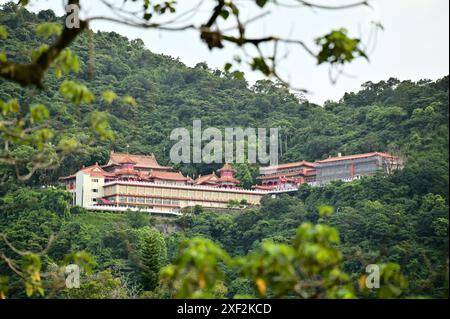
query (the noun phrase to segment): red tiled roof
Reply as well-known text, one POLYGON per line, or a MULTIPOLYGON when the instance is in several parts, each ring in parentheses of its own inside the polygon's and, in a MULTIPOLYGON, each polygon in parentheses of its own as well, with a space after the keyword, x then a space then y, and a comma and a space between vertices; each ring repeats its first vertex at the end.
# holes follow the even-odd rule
POLYGON ((149 178, 151 178, 163 180, 169 180, 184 181, 188 181, 189 179, 181 174, 181 172, 174 172, 156 171, 152 170, 149 174, 149 178))
POLYGON ((285 173, 278 173, 265 175, 261 175, 256 178, 258 179, 264 180, 267 179, 275 179, 281 177, 303 176, 311 176, 316 175, 315 170, 312 169, 310 170, 297 171, 285 173))
POLYGON ((220 177, 219 180, 219 182, 226 183, 236 183, 236 184, 240 183, 240 181, 233 177, 220 177))
POLYGON ((72 175, 60 177, 58 179, 60 180, 64 180, 75 179, 76 177, 73 173, 72 175))
POLYGON ((109 161, 105 166, 117 165, 125 162, 123 160, 132 160, 136 167, 144 168, 157 169, 171 169, 171 167, 167 167, 159 165, 154 155, 153 154, 149 155, 140 155, 120 153, 111 152, 109 161))
POLYGON ((113 177, 115 175, 111 173, 109 173, 105 171, 96 163, 97 164, 86 167, 84 167, 80 170, 83 171, 85 173, 89 174, 91 176, 97 176, 104 177, 109 176, 113 177))
POLYGON ((310 162, 303 160, 302 161, 290 163, 275 165, 274 166, 262 167, 266 170, 276 170, 289 168, 305 166, 314 168, 315 167, 315 163, 310 162))
POLYGON ((322 160, 316 161, 316 163, 325 163, 337 161, 348 160, 364 158, 367 158, 375 156, 387 157, 389 158, 398 159, 398 157, 396 157, 388 153, 380 152, 372 152, 368 153, 359 154, 351 155, 334 157, 330 157, 326 159, 322 160))
MULTIPOLYGON (((90 175, 90 176, 105 177, 113 177, 116 175, 115 174, 107 172, 100 166, 96 162, 95 164, 87 167, 83 167, 79 170, 82 171, 90 175)), ((61 180, 64 180, 76 178, 76 174, 73 174, 68 176, 58 178, 61 180)))
POLYGON ((118 163, 122 164, 131 163, 129 164, 134 164, 138 163, 134 160, 128 155, 124 156, 120 158, 119 157, 118 163))
POLYGON ((140 176, 142 175, 141 172, 137 171, 133 169, 119 169, 114 172, 115 175, 133 175, 140 176))
POLYGON ((236 171, 232 168, 230 164, 226 163, 225 163, 223 167, 216 171, 219 171, 217 172, 226 171, 231 171, 235 172, 236 171))
POLYGON ((195 184, 200 185, 206 183, 217 183, 218 179, 218 177, 214 174, 216 173, 212 173, 207 175, 201 176, 201 175, 195 180, 195 184))

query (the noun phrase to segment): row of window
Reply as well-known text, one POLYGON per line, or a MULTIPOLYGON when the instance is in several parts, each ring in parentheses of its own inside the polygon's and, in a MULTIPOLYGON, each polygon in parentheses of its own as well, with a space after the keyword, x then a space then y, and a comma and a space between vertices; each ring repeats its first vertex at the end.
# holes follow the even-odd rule
MULTIPOLYGON (((122 186, 124 187, 113 188, 110 190, 106 191, 106 193, 119 193, 136 194, 149 196, 162 197, 168 196, 181 198, 192 199, 196 198, 206 200, 221 200, 225 201, 232 200, 240 200, 242 195, 237 193, 216 192, 198 189, 191 190, 185 189, 170 189, 154 188, 144 189, 143 187, 135 186, 122 186)), ((257 201, 260 195, 249 194, 245 196, 249 201, 257 201)))
MULTIPOLYGON (((149 204, 153 204, 174 205, 178 205, 180 204, 179 200, 168 199, 154 198, 137 197, 133 196, 119 196, 118 198, 118 202, 125 203, 149 204)), ((116 197, 113 197, 109 198, 110 202, 114 202, 116 201, 116 197)))

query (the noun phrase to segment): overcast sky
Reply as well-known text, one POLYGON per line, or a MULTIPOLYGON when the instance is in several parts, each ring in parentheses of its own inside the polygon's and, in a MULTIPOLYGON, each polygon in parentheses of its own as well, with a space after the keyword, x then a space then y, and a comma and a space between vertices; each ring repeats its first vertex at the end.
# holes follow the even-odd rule
MULTIPOLYGON (((348 28, 350 37, 362 37, 363 42, 371 42, 371 21, 381 22, 385 30, 378 32, 375 46, 369 48, 370 62, 361 59, 354 62, 343 70, 347 75, 339 77, 336 84, 330 83, 328 66, 317 66, 314 60, 299 48, 281 48, 289 54, 280 65, 280 73, 291 82, 293 87, 301 87, 309 90, 308 99, 319 104, 328 99, 337 100, 346 92, 358 91, 362 82, 385 80, 391 77, 416 80, 425 78, 436 79, 449 73, 449 0, 371 0, 372 9, 365 7, 335 11, 313 10, 306 8, 297 9, 279 8, 270 5, 264 10, 260 10, 249 1, 239 0, 244 6, 242 12, 243 18, 250 18, 259 13, 271 10, 271 14, 250 25, 248 31, 249 35, 262 37, 271 34, 292 38, 301 39, 314 48, 314 38, 328 32, 332 29, 343 27, 348 28)), ((115 31, 131 39, 140 38, 151 51, 177 57, 190 67, 204 60, 212 68, 223 68, 224 64, 241 51, 231 45, 223 50, 209 50, 199 39, 198 33, 191 31, 172 33, 150 30, 143 30, 102 21, 97 21, 90 26, 95 30, 115 31)), ((28 9, 34 11, 51 8, 59 15, 63 14, 62 1, 48 0, 32 0, 28 9)), ((88 16, 103 14, 107 11, 97 0, 92 0, 83 8, 88 16)), ((214 4, 213 0, 205 0, 206 4, 193 20, 203 22, 214 4)), ((263 76, 258 73, 242 68, 248 81, 252 83, 263 76)), ((179 11, 190 8, 195 2, 191 0, 179 0, 179 11)), ((313 3, 330 4, 348 3, 352 0, 342 1, 316 0, 313 3)), ((119 4, 123 1, 117 0, 119 4)))

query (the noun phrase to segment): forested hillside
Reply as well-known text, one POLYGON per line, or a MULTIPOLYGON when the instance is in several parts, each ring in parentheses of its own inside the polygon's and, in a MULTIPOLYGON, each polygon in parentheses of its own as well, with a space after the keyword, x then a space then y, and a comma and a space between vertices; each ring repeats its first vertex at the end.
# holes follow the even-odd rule
MULTIPOLYGON (((51 233, 60 233, 42 264, 47 268, 69 252, 86 250, 97 262, 96 271, 105 271, 84 290, 57 292, 58 297, 103 297, 170 296, 169 290, 158 290, 155 274, 163 265, 176 260, 179 241, 199 235, 213 240, 234 257, 258 251, 265 240, 288 244, 295 235, 297 227, 304 222, 323 223, 336 227, 340 234, 343 268, 355 281, 363 273, 366 264, 376 262, 396 262, 410 283, 401 296, 416 295, 439 297, 448 295, 448 76, 436 81, 399 81, 393 77, 377 83, 365 82, 359 92, 345 94, 340 101, 330 101, 321 106, 310 103, 302 96, 293 94, 284 86, 264 79, 251 86, 244 79, 240 80, 200 63, 192 69, 172 57, 154 54, 139 39, 130 41, 116 33, 83 34, 71 47, 80 58, 80 71, 74 78, 88 86, 97 97, 106 90, 113 90, 119 95, 129 94, 137 100, 135 106, 116 101, 110 104, 96 99, 92 104, 73 105, 64 100, 53 72, 46 77, 43 90, 27 89, 0 79, 0 100, 18 99, 22 104, 43 103, 49 109, 53 128, 79 139, 86 149, 67 158, 58 167, 38 172, 27 182, 17 182, 14 169, 6 164, 0 166, 0 230, 20 249, 43 248, 51 233), (169 164, 170 132, 174 127, 191 127, 193 119, 201 119, 203 126, 230 127, 281 127, 280 162, 320 159, 341 152, 345 154, 383 150, 405 158, 405 169, 389 177, 377 176, 350 183, 334 183, 320 188, 302 187, 296 195, 264 200, 262 207, 237 214, 216 213, 198 208, 191 214, 167 222, 136 215, 92 214, 68 206, 65 191, 55 189, 40 189, 41 185, 55 184, 59 176, 72 173, 83 165, 106 162, 110 150, 134 153, 154 153, 161 164, 169 164), (94 110, 106 111, 115 139, 93 142, 86 116, 94 110), (320 217, 317 208, 323 204, 335 207, 335 214, 320 217), (167 223, 172 225, 171 232, 159 232, 153 226, 163 230, 167 223), (154 266, 142 267, 143 262, 154 266)), ((34 14, 7 4, 0 13, 0 24, 7 27, 8 37, 0 42, 13 59, 22 60, 43 41, 34 31, 38 22, 59 21, 50 10, 34 14)), ((252 294, 253 283, 238 277, 236 271, 226 268, 221 287, 214 287, 215 295, 232 297, 236 294, 252 294)), ((252 184, 257 173, 257 165, 239 164, 237 177, 247 186, 252 184)), ((178 167, 186 174, 194 175, 212 171, 216 166, 195 164, 178 167)), ((16 298, 25 294, 14 282, 9 292, 16 298)), ((0 267, 0 275, 9 271, 0 267)))
MULTIPOLYGON (((110 149, 125 151, 128 143, 130 153, 154 153, 163 164, 168 163, 169 151, 174 142, 169 140, 170 131, 176 127, 192 127, 192 119, 201 119, 204 126, 227 127, 280 127, 282 141, 280 162, 305 159, 310 160, 320 159, 339 152, 346 154, 373 151, 389 151, 399 155, 417 158, 418 153, 426 154, 426 160, 432 162, 427 174, 441 175, 444 181, 447 156, 445 150, 448 144, 447 124, 448 118, 448 77, 434 83, 426 80, 415 83, 408 81, 401 82, 393 78, 377 83, 365 83, 359 93, 346 93, 339 102, 326 102, 324 107, 312 104, 300 97, 290 94, 286 88, 267 81, 260 81, 250 88, 244 80, 232 80, 217 70, 209 70, 205 63, 200 63, 194 68, 189 68, 173 58, 154 54, 145 48, 141 39, 130 41, 116 33, 97 32, 91 39, 85 34, 71 47, 80 58, 80 71, 77 78, 87 84, 96 96, 101 96, 101 92, 111 88, 119 95, 129 94, 136 98, 137 104, 135 108, 116 101, 111 105, 100 99, 89 105, 73 106, 65 100, 58 90, 58 81, 50 71, 45 83, 46 89, 41 92, 20 88, 14 84, 2 81, 1 96, 4 101, 13 96, 26 103, 40 102, 49 107, 54 127, 71 132, 83 142, 88 141, 86 114, 93 110, 106 110, 109 114, 109 119, 116 136, 114 141, 109 143, 98 143, 87 150, 83 156, 72 157, 58 169, 41 177, 51 181, 62 174, 71 173, 82 165, 106 161, 110 149)), ((23 58, 44 39, 35 35, 35 25, 40 22, 56 20, 52 12, 42 11, 38 16, 23 9, 16 13, 4 9, 0 22, 8 27, 9 35, 3 44, 8 52, 13 52, 23 58)), ((209 172, 211 167, 199 166, 190 168, 183 165, 184 172, 190 174, 209 172)))

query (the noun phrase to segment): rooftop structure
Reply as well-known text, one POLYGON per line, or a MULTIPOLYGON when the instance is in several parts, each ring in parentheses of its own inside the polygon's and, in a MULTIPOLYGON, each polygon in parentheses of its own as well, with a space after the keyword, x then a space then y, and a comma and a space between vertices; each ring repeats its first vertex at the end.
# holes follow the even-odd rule
POLYGON ((297 187, 303 183, 307 183, 311 185, 320 185, 335 180, 350 181, 365 176, 373 175, 380 171, 389 174, 402 167, 402 162, 400 158, 384 152, 371 152, 362 154, 348 155, 344 156, 340 153, 335 157, 331 157, 313 162, 303 161, 289 163, 266 167, 260 169, 261 175, 256 178, 261 182, 253 187, 257 189, 274 191, 286 188, 297 187))
POLYGON ((195 180, 185 176, 180 172, 175 172, 169 167, 159 165, 154 155, 136 155, 116 153, 112 152, 109 160, 106 165, 101 166, 97 164, 87 167, 83 167, 77 172, 71 175, 59 178, 65 184, 67 190, 73 194, 72 204, 81 206, 90 209, 108 206, 119 211, 123 211, 127 207, 140 207, 148 211, 163 212, 176 212, 185 207, 200 205, 206 207, 226 208, 230 201, 244 201, 251 205, 258 205, 261 198, 268 192, 257 190, 246 190, 238 187, 239 181, 234 177, 235 171, 229 164, 225 164, 222 168, 218 170, 219 176, 214 173, 206 176, 201 176, 195 180))
POLYGON ((219 176, 217 176, 214 171, 210 174, 203 176, 200 175, 194 182, 195 185, 208 185, 213 187, 226 188, 236 188, 240 181, 234 177, 236 171, 232 168, 230 164, 226 163, 223 167, 218 170, 219 176))
POLYGON ((116 167, 120 166, 126 162, 133 164, 135 168, 141 170, 145 171, 154 170, 162 170, 164 171, 173 169, 172 167, 164 166, 159 165, 154 155, 155 154, 147 155, 141 155, 121 153, 117 153, 112 151, 109 159, 106 165, 102 166, 106 170, 112 170, 116 167))
POLYGON ((374 175, 378 172, 389 174, 398 169, 402 169, 402 161, 399 157, 383 152, 372 152, 367 153, 343 156, 340 154, 336 157, 331 157, 316 162, 316 184, 323 184, 335 180, 339 180, 350 181, 365 176, 370 176, 374 175))
POLYGON ((290 188, 295 188, 299 185, 307 182, 311 182, 315 180, 315 163, 304 161, 297 162, 265 167, 260 168, 261 175, 256 178, 260 181, 260 185, 255 185, 254 188, 264 190, 272 190, 290 188))

